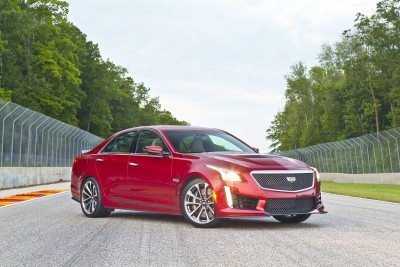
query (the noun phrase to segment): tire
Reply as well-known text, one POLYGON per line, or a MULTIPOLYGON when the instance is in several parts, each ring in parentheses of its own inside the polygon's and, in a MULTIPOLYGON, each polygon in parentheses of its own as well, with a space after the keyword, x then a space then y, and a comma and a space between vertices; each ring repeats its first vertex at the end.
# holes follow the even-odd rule
POLYGON ((102 201, 101 190, 99 185, 95 179, 91 177, 85 179, 83 183, 82 183, 80 199, 81 208, 85 216, 92 218, 103 217, 110 216, 111 210, 104 208, 102 201))
POLYGON ((300 214, 296 215, 287 215, 273 216, 275 219, 283 223, 299 223, 303 222, 308 219, 311 215, 312 214, 300 214))
POLYGON ((212 190, 208 183, 202 179, 196 178, 187 184, 182 192, 180 199, 181 204, 181 208, 182 214, 186 220, 194 226, 200 228, 212 228, 220 226, 221 222, 221 219, 215 216, 215 208, 212 190))

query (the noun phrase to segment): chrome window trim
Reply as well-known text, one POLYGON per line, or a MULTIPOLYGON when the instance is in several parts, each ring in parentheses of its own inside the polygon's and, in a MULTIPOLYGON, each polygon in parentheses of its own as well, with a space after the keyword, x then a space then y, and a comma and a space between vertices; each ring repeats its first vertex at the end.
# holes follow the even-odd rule
POLYGON ((261 188, 265 190, 277 192, 281 192, 294 193, 301 192, 314 188, 316 179, 315 174, 312 170, 254 170, 256 171, 251 171, 250 174, 253 179, 258 185, 261 188), (305 173, 312 173, 313 175, 313 181, 311 186, 307 188, 299 190, 293 191, 282 190, 265 188, 260 185, 254 177, 253 174, 283 174, 288 173, 286 174, 305 173))
POLYGON ((163 158, 167 158, 165 157, 172 158, 173 158, 172 154, 170 152, 167 156, 167 154, 161 155, 152 155, 148 153, 130 153, 130 156, 146 157, 163 158))

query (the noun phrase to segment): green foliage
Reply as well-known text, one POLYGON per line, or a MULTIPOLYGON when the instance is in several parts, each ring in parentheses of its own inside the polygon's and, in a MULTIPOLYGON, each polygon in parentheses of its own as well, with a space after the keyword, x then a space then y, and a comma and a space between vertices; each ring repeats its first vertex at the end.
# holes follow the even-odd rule
POLYGON ((11 101, 12 92, 9 90, 5 90, 1 88, 0 89, 0 98, 8 101, 11 101))
POLYGON ((135 83, 133 79, 127 76, 127 70, 108 60, 104 61, 101 56, 97 45, 87 40, 86 36, 75 26, 67 20, 68 8, 68 2, 57 0, 0 0, 0 98, 6 99, 81 128, 103 137, 125 128, 141 125, 160 124, 188 124, 178 120, 168 111, 162 110, 158 98, 150 98, 149 89, 142 84, 135 83))
POLYGON ((309 70, 301 62, 293 65, 290 73, 285 77, 287 81, 286 102, 283 111, 278 113, 267 132, 267 139, 271 140, 273 151, 289 150, 316 144, 349 138, 400 126, 400 0, 383 0, 377 4, 376 12, 369 17, 362 14, 357 15, 353 29, 344 31, 342 41, 332 45, 323 45, 319 57, 319 65, 313 67, 309 70))

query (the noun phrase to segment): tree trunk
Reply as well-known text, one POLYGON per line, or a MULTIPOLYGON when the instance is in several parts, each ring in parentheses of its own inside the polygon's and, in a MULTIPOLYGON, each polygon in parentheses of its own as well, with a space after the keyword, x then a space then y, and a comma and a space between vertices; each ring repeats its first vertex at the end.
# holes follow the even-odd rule
POLYGON ((85 131, 90 132, 89 130, 90 130, 91 119, 94 109, 96 105, 96 102, 100 95, 100 92, 96 97, 90 110, 89 115, 87 129, 87 130, 85 131))
POLYGON ((376 99, 373 89, 371 87, 371 93, 374 107, 375 113, 376 130, 377 133, 379 133, 379 121, 378 110, 377 106, 376 99))

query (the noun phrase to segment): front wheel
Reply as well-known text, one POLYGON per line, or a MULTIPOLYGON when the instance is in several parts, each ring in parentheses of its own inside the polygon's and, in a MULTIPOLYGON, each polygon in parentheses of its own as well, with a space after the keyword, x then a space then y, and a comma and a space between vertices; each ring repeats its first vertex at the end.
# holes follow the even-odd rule
POLYGON ((111 214, 111 210, 105 209, 103 206, 100 187, 97 182, 94 178, 90 177, 85 180, 82 185, 81 192, 80 201, 82 210, 84 214, 88 217, 94 218, 99 217, 105 217, 111 214))
POLYGON ((311 215, 312 214, 298 214, 296 215, 285 215, 273 216, 275 219, 283 223, 300 223, 308 219, 311 215))
POLYGON ((185 219, 190 223, 196 227, 201 228, 210 228, 217 227, 221 224, 221 220, 215 216, 215 208, 212 190, 208 183, 202 179, 196 178, 187 184, 184 189, 181 195, 181 207, 182 213, 185 219))

